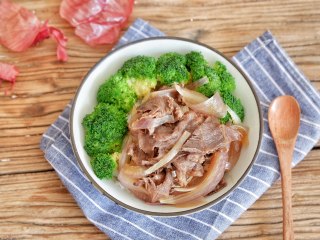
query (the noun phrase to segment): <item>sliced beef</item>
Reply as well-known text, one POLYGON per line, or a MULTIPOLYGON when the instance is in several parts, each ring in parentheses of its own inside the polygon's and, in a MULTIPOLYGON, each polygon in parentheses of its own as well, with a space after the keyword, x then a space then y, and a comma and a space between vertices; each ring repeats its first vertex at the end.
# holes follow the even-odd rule
POLYGON ((176 125, 170 124, 167 124, 160 126, 155 130, 154 135, 154 139, 161 141, 166 140, 167 140, 168 136, 171 136, 174 130, 175 126, 176 125))
POLYGON ((150 135, 154 133, 155 128, 160 126, 166 123, 174 123, 175 121, 175 119, 173 115, 167 115, 157 118, 142 117, 131 124, 131 129, 134 130, 146 129, 148 130, 150 135))
POLYGON ((167 123, 173 123, 179 120, 183 116, 185 109, 180 106, 172 97, 168 96, 157 96, 150 99, 145 102, 137 108, 137 116, 134 117, 134 121, 129 126, 131 130, 148 129, 151 136, 154 132, 155 128, 167 123))
POLYGON ((204 120, 202 115, 197 115, 195 112, 191 111, 186 112, 181 119, 176 125, 172 131, 166 130, 168 131, 161 131, 160 134, 156 132, 154 136, 155 140, 158 141, 163 142, 172 141, 177 141, 178 139, 182 134, 185 130, 189 132, 193 132, 196 127, 204 120))
POLYGON ((141 166, 142 165, 150 165, 154 164, 154 162, 150 163, 152 162, 149 163, 148 159, 150 159, 150 156, 143 151, 134 143, 131 143, 128 150, 128 154, 131 158, 131 162, 132 161, 137 165, 141 166))
POLYGON ((137 113, 150 118, 155 118, 164 116, 172 113, 172 106, 169 106, 169 102, 174 99, 173 98, 166 96, 158 96, 148 100, 142 104, 137 108, 137 113))
POLYGON ((222 128, 225 139, 230 142, 237 141, 241 141, 242 137, 243 137, 241 132, 237 129, 232 127, 232 126, 225 125, 221 125, 221 129, 222 128))
POLYGON ((154 137, 155 146, 158 150, 159 154, 158 155, 158 159, 171 149, 181 136, 185 130, 192 133, 197 127, 200 124, 204 121, 204 117, 201 115, 197 115, 194 111, 190 111, 185 114, 184 115, 179 122, 174 125, 162 126, 158 128, 155 132, 154 137))
POLYGON ((201 154, 181 154, 174 160, 172 164, 176 169, 176 173, 179 185, 183 187, 187 185, 189 177, 193 176, 197 176, 199 177, 203 176, 204 170, 202 164, 204 160, 205 160, 203 155, 201 154))
POLYGON ((156 117, 160 117, 166 115, 168 112, 166 104, 165 98, 161 96, 153 98, 152 98, 141 104, 137 109, 137 113, 143 115, 143 116, 156 117))
POLYGON ((150 201, 153 203, 159 201, 160 198, 163 197, 169 196, 170 191, 173 185, 173 179, 171 173, 172 172, 167 171, 165 177, 164 181, 161 184, 157 185, 156 186, 156 181, 152 178, 151 177, 145 178, 143 178, 145 185, 145 187, 150 196, 150 201))
POLYGON ((150 135, 149 134, 142 131, 141 130, 138 134, 138 148, 139 148, 147 154, 155 158, 154 160, 158 161, 163 155, 169 151, 171 147, 175 144, 176 141, 160 142, 155 139, 154 136, 150 135))
POLYGON ((201 164, 204 163, 205 159, 206 160, 204 155, 195 153, 189 153, 186 158, 186 160, 201 164))
POLYGON ((182 117, 184 113, 184 109, 182 108, 181 107, 172 97, 166 97, 168 98, 167 101, 169 109, 170 109, 174 116, 176 121, 177 121, 182 117))
POLYGON ((239 130, 242 126, 221 125, 217 118, 193 110, 187 107, 178 93, 174 90, 170 89, 165 89, 150 94, 149 99, 139 106, 131 117, 129 123, 131 142, 127 152, 131 159, 130 163, 133 167, 139 167, 143 169, 142 174, 131 178, 125 178, 127 173, 123 171, 120 177, 128 189, 141 199, 153 203, 162 201, 173 192, 176 186, 181 188, 198 186, 199 189, 191 190, 197 192, 186 192, 184 193, 176 191, 170 198, 174 197, 183 202, 198 196, 204 196, 211 192, 220 190, 225 184, 221 180, 224 174, 227 164, 232 165, 231 161, 228 163, 228 158, 238 159, 241 147, 241 142, 244 138, 243 133, 239 130), (146 175, 145 169, 148 169, 161 160, 173 147, 185 131, 191 132, 191 135, 171 161, 152 173, 146 175))
POLYGON ((197 112, 197 116, 195 118, 190 121, 189 122, 185 129, 187 131, 191 133, 193 133, 198 126, 202 124, 205 120, 205 116, 201 114, 198 114, 197 112))
POLYGON ((140 131, 138 134, 138 146, 141 150, 150 155, 152 155, 154 154, 154 150, 156 142, 154 138, 150 135, 145 133, 146 132, 140 131))
POLYGON ((136 186, 144 186, 147 182, 147 184, 151 184, 148 182, 151 181, 156 185, 160 185, 159 184, 163 183, 163 182, 165 178, 166 174, 162 172, 154 174, 153 175, 149 177, 145 177, 141 179, 140 179, 133 184, 136 186))
POLYGON ((196 128, 192 135, 187 142, 183 145, 182 150, 187 152, 203 154, 207 154, 215 152, 217 149, 222 148, 228 145, 229 143, 225 138, 220 124, 216 118, 208 117, 200 126, 196 128))

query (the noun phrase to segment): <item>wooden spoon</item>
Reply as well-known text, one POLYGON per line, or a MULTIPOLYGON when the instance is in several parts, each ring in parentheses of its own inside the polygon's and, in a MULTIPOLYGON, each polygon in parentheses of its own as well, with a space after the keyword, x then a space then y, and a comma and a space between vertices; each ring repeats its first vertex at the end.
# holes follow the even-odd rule
POLYGON ((268 114, 269 126, 275 142, 279 158, 282 182, 282 193, 283 215, 283 240, 294 240, 293 224, 291 207, 291 166, 294 148, 300 123, 300 108, 298 103, 294 97, 290 96, 279 96, 271 103, 268 114))

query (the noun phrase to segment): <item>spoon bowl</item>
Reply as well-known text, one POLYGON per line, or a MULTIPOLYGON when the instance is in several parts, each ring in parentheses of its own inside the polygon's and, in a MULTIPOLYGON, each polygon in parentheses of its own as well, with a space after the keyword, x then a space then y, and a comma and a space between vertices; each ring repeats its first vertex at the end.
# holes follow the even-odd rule
POLYGON ((271 129, 273 137, 277 139, 286 140, 291 140, 297 136, 298 131, 300 123, 300 108, 298 103, 294 97, 290 96, 281 96, 276 99, 270 106, 269 111, 269 115, 273 115, 269 120, 269 124, 271 129), (281 109, 281 111, 278 110, 281 109))

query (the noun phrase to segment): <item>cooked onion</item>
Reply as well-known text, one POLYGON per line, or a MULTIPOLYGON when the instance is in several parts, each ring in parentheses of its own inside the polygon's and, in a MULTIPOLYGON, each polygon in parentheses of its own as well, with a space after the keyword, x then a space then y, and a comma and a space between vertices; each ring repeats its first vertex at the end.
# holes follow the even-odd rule
POLYGON ((147 102, 145 101, 149 100, 150 96, 150 93, 146 94, 143 98, 142 97, 141 104, 147 102))
POLYGON ((184 102, 188 102, 190 104, 197 104, 206 101, 208 98, 202 94, 198 92, 185 88, 182 87, 178 85, 175 85, 175 88, 179 93, 182 97, 184 102))
POLYGON ((228 161, 225 168, 226 170, 230 170, 234 167, 238 160, 240 156, 242 145, 241 141, 233 141, 235 142, 231 142, 229 150, 229 154, 228 161))
POLYGON ((185 86, 189 89, 193 89, 192 90, 196 89, 196 88, 204 85, 208 83, 209 83, 209 79, 205 76, 202 78, 201 78, 198 80, 194 82, 190 83, 187 85, 185 86))
POLYGON ((211 115, 218 117, 224 117, 227 113, 227 107, 224 103, 219 93, 220 92, 215 93, 211 98, 208 98, 202 94, 192 90, 185 88, 180 87, 182 86, 176 85, 175 86, 176 89, 182 97, 187 106, 193 110, 204 114, 211 115))
POLYGON ((189 137, 191 134, 190 132, 186 131, 185 131, 176 143, 171 150, 162 157, 161 160, 146 170, 145 170, 144 174, 147 175, 148 175, 154 172, 168 163, 175 157, 180 150, 182 146, 189 137))
POLYGON ((205 101, 202 102, 197 104, 193 104, 188 101, 185 101, 186 105, 195 111, 198 112, 209 115, 212 115, 219 118, 224 117, 227 113, 227 108, 222 99, 219 93, 217 92, 210 98, 205 101))
POLYGON ((132 139, 130 135, 126 137, 123 142, 122 150, 118 165, 119 167, 119 169, 121 169, 123 165, 127 162, 128 158, 128 153, 127 155, 128 148, 132 141, 132 139))
POLYGON ((240 124, 236 125, 232 125, 230 126, 231 128, 236 130, 240 132, 241 138, 241 146, 246 147, 244 146, 248 146, 249 142, 248 136, 249 132, 249 129, 246 127, 240 124))
POLYGON ((141 186, 135 186, 134 183, 137 180, 123 173, 125 172, 121 171, 120 171, 118 175, 118 179, 121 185, 125 188, 129 190, 135 195, 140 198, 145 200, 149 200, 149 194, 145 188, 141 186))
POLYGON ((239 133, 240 131, 242 135, 247 135, 249 130, 246 126, 239 124, 235 125, 231 125, 230 127, 234 129, 239 131, 239 133))
POLYGON ((134 105, 130 113, 129 112, 127 123, 128 121, 128 126, 130 129, 131 124, 136 120, 138 116, 137 112, 137 108, 139 104, 140 103, 138 103, 134 104, 134 105))
POLYGON ((126 164, 124 164, 121 171, 123 171, 121 172, 129 177, 134 178, 140 178, 144 176, 144 172, 146 169, 146 168, 141 166, 137 166, 126 164))
POLYGON ((173 196, 170 196, 166 198, 160 199, 160 203, 167 204, 178 204, 187 202, 195 199, 202 196, 206 196, 208 193, 212 192, 219 183, 223 177, 224 173, 225 163, 228 157, 228 153, 226 152, 219 151, 214 154, 208 167, 208 169, 204 178, 198 185, 196 185, 192 191, 186 193, 173 196))
POLYGON ((230 115, 232 119, 232 122, 235 124, 240 124, 241 122, 241 121, 238 115, 227 105, 225 106, 227 106, 227 110, 230 115))
POLYGON ((163 96, 168 96, 172 97, 176 92, 177 94, 177 90, 174 88, 167 88, 169 89, 165 89, 152 92, 149 94, 149 98, 151 98, 163 96))
POLYGON ((181 109, 184 114, 189 111, 189 107, 185 106, 181 106, 181 109))
POLYGON ((194 187, 177 187, 173 188, 174 191, 179 192, 189 192, 194 190, 196 188, 194 187))

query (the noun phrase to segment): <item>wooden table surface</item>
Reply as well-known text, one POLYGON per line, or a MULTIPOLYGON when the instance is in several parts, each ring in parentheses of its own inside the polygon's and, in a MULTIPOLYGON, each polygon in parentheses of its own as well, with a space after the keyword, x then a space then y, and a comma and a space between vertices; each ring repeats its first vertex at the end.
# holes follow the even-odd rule
MULTIPOLYGON (((13 53, 0 47, 0 61, 14 63, 21 71, 12 96, 3 96, 3 85, 0 94, 0 239, 106 239, 104 235, 87 220, 71 196, 61 183, 53 169, 44 158, 39 146, 41 135, 56 118, 72 98, 83 77, 90 68, 95 63, 110 50, 112 46, 89 47, 73 34, 74 29, 65 21, 60 18, 58 13, 60 0, 18 0, 14 1, 34 11, 40 19, 49 19, 51 24, 63 30, 69 39, 68 47, 69 61, 65 63, 57 62, 55 56, 55 43, 50 39, 23 53, 13 53)), ((148 0, 137 0, 130 22, 139 17, 146 20, 169 35, 184 37, 200 41, 216 48, 230 57, 237 53, 241 48, 268 29, 272 31, 284 48, 317 89, 320 89, 320 1, 253 1, 164 0, 160 1, 148 0)), ((302 163, 293 170, 293 211, 296 239, 320 239, 320 145, 319 142, 302 163)), ((282 225, 281 190, 278 182, 220 236, 220 239, 282 239, 282 225)))

